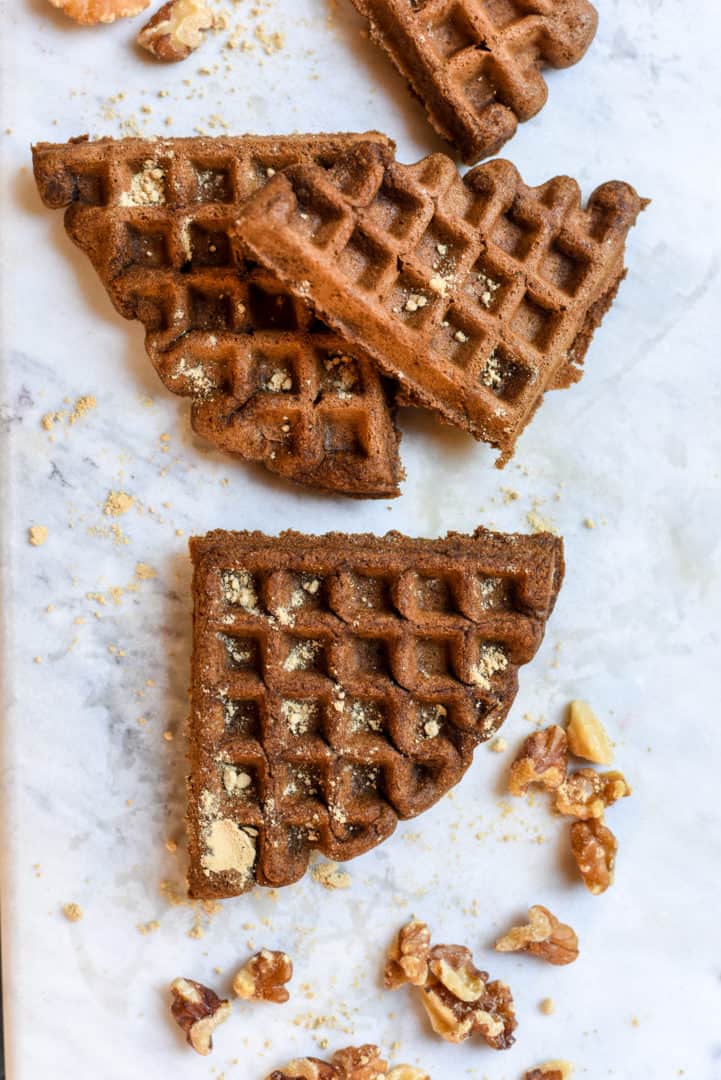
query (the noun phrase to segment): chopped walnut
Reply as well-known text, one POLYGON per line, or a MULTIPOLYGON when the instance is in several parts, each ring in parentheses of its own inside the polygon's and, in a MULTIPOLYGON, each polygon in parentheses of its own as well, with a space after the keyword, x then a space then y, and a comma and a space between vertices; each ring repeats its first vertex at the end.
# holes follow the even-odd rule
POLYGON ((337 1052, 333 1055, 332 1063, 323 1062, 315 1058, 296 1059, 283 1068, 270 1074, 265 1080, 337 1080, 431 1080, 426 1072, 404 1065, 394 1066, 389 1072, 387 1063, 381 1058, 379 1049, 373 1045, 366 1045, 358 1048, 349 1048, 337 1052))
POLYGON ((499 982, 489 982, 487 973, 476 968, 470 951, 463 946, 441 945, 430 948, 430 934, 426 925, 415 920, 402 929, 389 953, 384 979, 386 987, 394 989, 408 982, 420 989, 422 1002, 434 1031, 448 1042, 459 1043, 476 1034, 481 1035, 488 1045, 496 1049, 506 1048, 513 1044, 516 1022, 512 996, 507 986, 499 982))
POLYGON ((495 949, 501 952, 528 952, 545 960, 554 965, 565 965, 573 962, 578 958, 579 952, 577 935, 571 927, 562 923, 545 907, 535 904, 529 909, 529 925, 515 927, 496 942, 495 949))
POLYGON ((430 932, 426 924, 414 919, 402 928, 388 953, 384 974, 384 984, 387 989, 395 990, 406 983, 416 986, 423 986, 427 980, 430 949, 430 932))
POLYGON ((570 1080, 573 1073, 573 1067, 571 1063, 566 1061, 550 1061, 542 1065, 525 1073, 523 1080, 570 1080))
POLYGON ((233 990, 237 997, 247 1000, 262 1000, 280 1004, 288 1001, 290 995, 283 985, 291 980, 293 973, 292 961, 284 952, 263 949, 248 960, 235 976, 233 982, 233 990))
POLYGON ((598 773, 589 768, 583 768, 568 777, 556 791, 554 806, 558 813, 583 819, 602 817, 607 807, 619 800, 631 794, 631 789, 622 774, 617 772, 598 773))
POLYGON ((613 882, 617 843, 615 836, 604 824, 602 819, 593 818, 587 821, 576 822, 571 827, 571 849, 584 883, 592 894, 598 895, 606 891, 613 882))
POLYGON ((185 59, 201 45, 205 31, 213 27, 213 15, 203 0, 168 0, 151 18, 139 32, 136 39, 138 44, 152 54, 155 58, 164 62, 177 62, 185 59))
POLYGON ((145 9, 151 0, 50 0, 51 4, 82 25, 95 25, 99 23, 111 23, 120 18, 135 16, 145 9))
POLYGON ((174 1018, 186 1035, 186 1039, 190 1046, 202 1055, 208 1055, 213 1048, 212 1036, 215 1029, 229 1017, 231 1009, 229 1001, 220 999, 211 989, 193 980, 178 977, 170 986, 172 998, 171 1011, 174 1018))
POLYGON ((569 747, 572 754, 596 764, 609 765, 613 760, 613 748, 609 736, 589 705, 584 701, 575 700, 570 703, 568 711, 569 717, 566 729, 569 747))
POLYGON ((542 731, 535 732, 526 738, 519 754, 511 766, 508 785, 509 792, 513 795, 520 796, 525 795, 530 784, 539 784, 550 790, 558 788, 565 780, 568 763, 568 753, 566 733, 557 725, 552 725, 542 731))

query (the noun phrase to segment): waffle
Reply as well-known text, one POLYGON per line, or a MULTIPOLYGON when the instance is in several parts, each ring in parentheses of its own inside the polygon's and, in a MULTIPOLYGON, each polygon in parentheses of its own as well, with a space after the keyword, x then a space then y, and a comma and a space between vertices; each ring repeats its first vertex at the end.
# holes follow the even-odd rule
POLYGON ((315 166, 292 168, 274 178, 242 207, 235 233, 237 251, 262 263, 295 297, 311 301, 320 317, 400 383, 407 400, 437 410, 442 418, 501 449, 501 464, 512 454, 516 439, 542 401, 544 390, 566 386, 580 377, 584 354, 625 273, 623 263, 626 237, 645 203, 628 184, 613 181, 598 188, 582 210, 577 182, 560 176, 534 189, 523 184, 513 164, 499 160, 478 167, 461 179, 451 159, 437 153, 411 166, 395 163, 389 151, 369 144, 352 150, 329 171, 315 166))
POLYGON ((360 13, 368 19, 371 39, 382 47, 414 93, 424 104, 431 124, 442 137, 455 146, 465 162, 472 163, 495 154, 515 134, 519 121, 526 121, 540 111, 547 101, 547 86, 541 74, 541 67, 565 68, 581 60, 594 37, 599 18, 589 0, 410 0, 351 0, 360 13))
POLYGON ((330 534, 318 537, 287 532, 274 539, 259 533, 216 532, 191 540, 195 599, 188 826, 191 896, 216 899, 241 893, 257 884, 275 887, 292 883, 305 873, 312 848, 335 860, 347 860, 384 841, 400 819, 421 814, 461 779, 477 745, 495 734, 516 695, 518 666, 531 660, 539 645, 563 578, 563 543, 552 535, 507 536, 480 529, 470 537, 452 533, 440 540, 410 539, 393 532, 385 536, 330 534))
POLYGON ((40 144, 33 149, 35 175, 42 198, 52 208, 66 207, 67 233, 90 258, 120 314, 145 325, 147 353, 167 388, 192 399, 191 420, 195 430, 220 448, 296 481, 350 495, 384 497, 397 496, 402 475, 392 401, 386 383, 362 357, 338 363, 348 352, 327 329, 314 322, 306 305, 285 296, 267 276, 245 265, 239 274, 233 265, 228 232, 241 203, 276 170, 295 162, 332 163, 343 150, 371 138, 391 149, 384 135, 307 136, 75 141, 67 144, 40 144))

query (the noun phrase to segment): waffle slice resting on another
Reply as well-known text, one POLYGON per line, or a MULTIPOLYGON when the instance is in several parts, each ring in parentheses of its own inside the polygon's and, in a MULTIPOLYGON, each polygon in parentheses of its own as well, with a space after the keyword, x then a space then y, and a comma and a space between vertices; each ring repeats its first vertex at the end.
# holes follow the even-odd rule
POLYGON ((65 144, 40 144, 33 149, 35 177, 43 200, 53 208, 66 208, 65 226, 72 239, 89 256, 119 313, 142 322, 146 330, 146 350, 167 388, 192 399, 193 428, 219 447, 296 481, 344 494, 381 497, 397 495, 401 472, 392 398, 382 377, 360 356, 349 357, 347 347, 313 319, 307 305, 284 294, 266 275, 246 265, 238 270, 233 262, 229 232, 241 204, 276 171, 298 162, 328 166, 352 146, 372 140, 390 150, 392 145, 383 135, 339 135, 75 141, 65 144))
POLYGON ((302 877, 313 848, 333 859, 347 860, 379 844, 392 833, 398 820, 421 814, 461 779, 478 744, 492 736, 504 719, 516 694, 518 667, 530 661, 539 646, 563 578, 563 542, 550 535, 501 535, 479 529, 471 537, 452 533, 440 540, 410 539, 399 534, 306 536, 289 531, 274 539, 259 533, 214 532, 190 542, 194 568, 194 632, 188 826, 191 895, 201 898, 232 896, 259 884, 276 887, 302 877))
POLYGON ((645 204, 630 185, 612 181, 596 189, 583 210, 577 182, 560 176, 536 188, 526 187, 512 163, 499 160, 475 168, 461 180, 452 160, 438 153, 410 166, 397 163, 385 148, 368 144, 350 151, 330 169, 314 166, 293 167, 274 177, 242 207, 235 232, 239 259, 251 257, 265 266, 298 299, 311 301, 318 315, 401 384, 408 400, 436 410, 445 420, 500 448, 504 463, 547 390, 566 386, 578 379, 588 344, 625 275, 624 256, 627 235, 645 204))

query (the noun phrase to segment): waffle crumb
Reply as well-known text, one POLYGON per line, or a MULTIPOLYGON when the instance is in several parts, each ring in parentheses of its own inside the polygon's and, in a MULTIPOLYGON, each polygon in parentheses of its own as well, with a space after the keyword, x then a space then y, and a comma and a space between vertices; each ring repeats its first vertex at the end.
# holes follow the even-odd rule
POLYGON ((555 1010, 555 1003, 553 999, 548 997, 541 1000, 539 1007, 540 1012, 544 1015, 552 1015, 555 1010))
POLYGON ((141 580, 151 580, 157 577, 157 571, 148 564, 143 562, 137 562, 135 569, 135 575, 141 580))
POLYGON ((84 395, 77 399, 69 417, 69 424, 73 425, 89 412, 96 408, 97 402, 96 398, 91 395, 84 395))
POLYGON ((117 517, 122 515, 129 511, 135 504, 135 500, 133 496, 125 492, 111 490, 107 496, 103 508, 104 515, 113 517, 117 517))
POLYGON ((490 744, 490 748, 493 752, 498 753, 502 753, 506 750, 508 745, 506 740, 502 737, 498 737, 490 744))
POLYGON ((32 525, 28 531, 28 537, 30 545, 36 547, 44 545, 48 538, 49 531, 46 525, 32 525))
POLYGON ((341 890, 350 887, 352 881, 350 874, 339 868, 337 863, 328 862, 315 865, 311 871, 313 879, 327 889, 332 890, 341 890))
POLYGON ((80 905, 74 902, 68 902, 63 905, 62 910, 64 917, 70 922, 79 922, 84 917, 84 913, 80 905))

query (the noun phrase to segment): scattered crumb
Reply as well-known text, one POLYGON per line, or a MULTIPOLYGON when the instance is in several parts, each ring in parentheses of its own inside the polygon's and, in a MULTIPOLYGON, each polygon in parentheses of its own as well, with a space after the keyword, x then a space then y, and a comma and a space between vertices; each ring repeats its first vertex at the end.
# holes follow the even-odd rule
POLYGON ((173 732, 167 730, 163 733, 163 737, 165 741, 169 742, 173 741, 174 737, 173 732))
POLYGON ((156 931, 160 928, 160 924, 158 920, 152 920, 146 923, 137 924, 137 929, 140 934, 144 936, 156 931))
POLYGON ((141 580, 150 580, 157 577, 157 571, 149 565, 143 562, 137 562, 135 569, 135 575, 141 580))
POLYGON ((73 922, 78 922, 83 918, 84 913, 80 905, 74 902, 64 903, 62 910, 63 914, 68 921, 73 922))
POLYGON ((45 544, 48 538, 48 530, 47 526, 41 525, 34 525, 29 528, 28 533, 29 543, 33 546, 41 546, 45 544))
POLYGON ((527 522, 535 533, 548 532, 554 535, 558 535, 556 527, 551 521, 542 517, 535 508, 527 512, 527 522))
POLYGON ((125 492, 117 491, 110 491, 105 501, 103 512, 106 516, 116 517, 126 513, 135 505, 135 500, 133 496, 125 492))
POLYGON ((545 1015, 552 1015, 555 1010, 555 1004, 552 998, 547 997, 541 1000, 539 1007, 540 1012, 545 1015))
POLYGON ((313 879, 329 890, 347 889, 351 884, 351 876, 345 871, 340 869, 337 863, 328 862, 315 865, 311 871, 313 879))
POLYGON ((73 425, 82 417, 97 407, 97 401, 95 397, 91 395, 84 395, 77 399, 69 418, 69 424, 73 425))
POLYGON ((505 739, 501 737, 497 737, 490 745, 490 749, 494 752, 497 753, 502 753, 506 750, 508 745, 505 739))
POLYGON ((588 529, 592 529, 596 528, 596 523, 594 519, 590 517, 586 517, 583 521, 583 525, 588 529))

